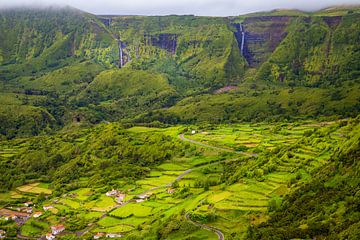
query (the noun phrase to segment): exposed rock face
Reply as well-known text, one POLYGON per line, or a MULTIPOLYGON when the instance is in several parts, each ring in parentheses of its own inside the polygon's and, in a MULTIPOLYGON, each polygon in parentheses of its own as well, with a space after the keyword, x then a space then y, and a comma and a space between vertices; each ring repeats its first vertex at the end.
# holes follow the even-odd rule
POLYGON ((231 86, 226 86, 217 90, 213 93, 218 94, 219 94, 227 92, 234 90, 236 90, 240 87, 236 86, 233 86, 229 85, 231 86))
POLYGON ((334 16, 332 17, 324 16, 323 19, 326 24, 332 29, 334 30, 339 24, 342 19, 342 17, 340 16, 334 16))
POLYGON ((99 17, 99 19, 105 26, 109 27, 111 25, 112 19, 111 17, 107 18, 103 18, 99 17))
POLYGON ((326 54, 327 64, 329 64, 330 60, 329 56, 330 54, 332 42, 334 31, 337 27, 341 21, 342 19, 342 17, 340 16, 334 16, 328 17, 330 16, 325 16, 321 18, 323 19, 323 21, 328 25, 331 31, 330 30, 330 35, 328 43, 327 41, 326 54))
POLYGON ((250 17, 245 19, 242 25, 242 30, 245 34, 243 52, 244 56, 251 67, 255 67, 263 63, 285 37, 287 35, 286 28, 293 17, 287 16, 264 16, 260 17, 250 17))
POLYGON ((160 34, 152 35, 145 34, 144 37, 144 41, 146 45, 149 45, 158 47, 164 49, 173 54, 177 53, 176 52, 177 44, 177 35, 175 34, 169 34, 164 33, 160 34))
POLYGON ((131 61, 131 58, 129 53, 126 48, 127 45, 118 38, 119 57, 119 68, 123 67, 127 62, 131 61))

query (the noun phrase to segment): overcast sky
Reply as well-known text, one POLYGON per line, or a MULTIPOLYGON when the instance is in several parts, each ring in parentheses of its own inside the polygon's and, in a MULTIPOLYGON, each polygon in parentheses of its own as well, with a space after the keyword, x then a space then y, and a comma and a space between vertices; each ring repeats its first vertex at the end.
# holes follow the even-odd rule
POLYGON ((283 8, 294 8, 307 11, 316 10, 333 5, 354 4, 360 4, 360 0, 0 0, 0 8, 20 6, 34 6, 63 5, 69 5, 94 14, 108 14, 131 15, 157 15, 180 14, 189 14, 215 16, 231 16, 245 13, 283 8))

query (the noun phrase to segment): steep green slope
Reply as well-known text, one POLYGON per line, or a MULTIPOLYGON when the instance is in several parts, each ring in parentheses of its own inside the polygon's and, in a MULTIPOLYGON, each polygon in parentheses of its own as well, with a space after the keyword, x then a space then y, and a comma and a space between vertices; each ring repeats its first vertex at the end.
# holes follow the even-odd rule
POLYGON ((323 84, 332 84, 352 79, 359 79, 360 74, 358 62, 360 58, 359 40, 360 32, 360 27, 359 22, 360 18, 360 14, 349 14, 344 16, 324 17, 304 17, 296 19, 289 29, 288 35, 274 52, 266 63, 262 65, 259 71, 258 78, 272 81, 285 82, 295 85, 303 84, 310 86, 317 86, 323 84))
POLYGON ((124 118, 134 116, 142 112, 171 105, 177 94, 169 84, 165 76, 158 73, 140 70, 136 71, 127 68, 121 69, 104 71, 97 76, 73 101, 79 106, 87 106, 91 109, 94 105, 95 111, 105 114, 105 118, 115 120, 119 118, 124 118))
POLYGON ((64 97, 65 96, 67 97, 78 94, 82 89, 86 88, 88 84, 92 82, 97 75, 105 69, 101 66, 92 62, 82 62, 80 63, 75 63, 69 66, 52 71, 39 77, 22 78, 16 81, 12 81, 8 84, 13 88, 18 87, 20 91, 37 93, 38 92, 46 92, 60 96, 64 97))
POLYGON ((187 16, 165 16, 163 17, 124 17, 104 18, 105 23, 108 20, 110 29, 121 38, 125 45, 125 49, 127 56, 126 61, 131 61, 131 65, 136 68, 152 68, 152 66, 159 58, 163 58, 175 61, 178 67, 189 74, 203 85, 207 87, 212 86, 222 86, 229 83, 238 81, 244 73, 245 61, 240 55, 231 29, 228 20, 224 18, 218 18, 187 16))
POLYGON ((97 74, 103 70, 103 67, 97 64, 89 62, 78 63, 46 73, 40 77, 22 77, 8 81, 4 81, 0 88, 1 89, 0 106, 1 118, 4 124, 1 127, 1 134, 9 138, 18 136, 36 135, 43 132, 44 129, 49 132, 52 128, 57 128, 67 122, 72 120, 73 116, 72 109, 74 109, 74 105, 69 99, 73 96, 75 96, 90 83, 97 74))
POLYGON ((150 166, 158 165, 164 161, 169 159, 185 150, 183 144, 161 133, 156 134, 152 133, 132 133, 125 130, 120 124, 113 123, 111 124, 103 124, 91 129, 74 128, 67 131, 64 131, 52 136, 40 136, 29 139, 17 140, 17 139, 10 142, 2 142, 3 146, 11 146, 15 149, 21 149, 15 155, 17 157, 6 158, 0 157, 0 165, 2 166, 0 172, 0 191, 19 186, 32 179, 42 179, 53 184, 53 188, 60 193, 66 191, 62 187, 66 186, 70 188, 72 187, 70 183, 78 182, 81 177, 88 177, 90 182, 101 187, 119 184, 118 179, 128 180, 130 184, 135 179, 142 177, 147 174, 150 166), (74 174, 69 174, 70 170, 74 174))
MULTIPOLYGON (((3 113, 12 105, 28 109, 35 107, 40 111, 49 113, 57 125, 39 124, 41 128, 47 126, 63 127, 74 120, 86 123, 117 120, 130 121, 136 116, 135 122, 146 122, 159 121, 168 123, 181 122, 228 122, 314 116, 355 116, 359 110, 359 33, 360 29, 358 8, 335 8, 314 13, 305 13, 289 10, 280 10, 228 18, 184 16, 96 16, 70 8, 28 9, 13 9, 0 11, 0 92, 6 95, 7 101, 0 104, 3 113)), ((38 133, 42 130, 31 131, 30 127, 35 125, 10 124, 21 121, 16 114, 9 115, 4 133, 9 137, 6 128, 24 128, 23 134, 38 133)), ((24 117, 35 118, 30 112, 22 110, 24 117)))
POLYGON ((360 167, 359 163, 360 149, 360 132, 359 117, 350 123, 349 129, 351 132, 349 138, 340 143, 336 152, 332 157, 332 161, 323 168, 317 171, 311 181, 294 192, 285 198, 283 203, 280 208, 273 212, 270 219, 261 225, 250 228, 248 234, 248 239, 292 239, 296 238, 305 239, 357 239, 360 237, 359 194, 360 188, 359 175, 360 167))
POLYGON ((40 71, 47 71, 73 62, 77 59, 87 58, 91 58, 105 65, 112 65, 116 56, 112 49, 114 46, 116 50, 116 42, 111 35, 97 18, 91 15, 72 8, 51 8, 42 10, 20 9, 1 10, 0 14, 0 27, 1 31, 0 44, 0 75, 3 80, 9 80, 19 76, 32 75, 40 71))
POLYGON ((8 138, 12 138, 19 135, 21 136, 26 135, 37 135, 44 132, 50 132, 50 129, 54 127, 56 122, 52 115, 45 109, 40 107, 17 105, 11 104, 1 106, 0 111, 0 123, 1 121, 0 130, 0 139, 2 139, 4 135, 8 138))
POLYGON ((313 88, 299 87, 271 86, 261 83, 256 83, 242 84, 231 92, 206 94, 188 97, 176 103, 176 105, 167 109, 156 110, 149 113, 138 116, 136 122, 149 122, 157 120, 168 123, 184 123, 207 122, 217 123, 228 122, 274 120, 307 117, 336 116, 356 116, 360 109, 359 99, 360 95, 360 86, 349 81, 343 83, 342 87, 313 88))
POLYGON ((116 42, 98 19, 91 15, 72 8, 46 8, 41 10, 33 9, 4 9, 0 11, 0 91, 6 100, 0 102, 1 115, 4 122, 2 126, 2 134, 9 138, 19 135, 35 135, 40 133, 46 128, 62 125, 68 114, 65 114, 68 96, 74 94, 86 85, 103 68, 93 62, 106 66, 111 66, 113 61, 112 47, 116 42), (78 63, 85 59, 92 59, 93 63, 78 63))
POLYGON ((242 27, 245 34, 244 56, 252 68, 257 66, 258 70, 248 70, 244 77, 243 82, 234 87, 230 94, 225 91, 221 94, 205 94, 186 98, 179 102, 173 107, 140 117, 138 121, 149 121, 158 120, 166 122, 194 122, 198 121, 207 122, 235 122, 239 120, 251 121, 256 120, 283 118, 294 116, 301 116, 305 117, 327 115, 356 116, 359 111, 359 63, 360 59, 359 50, 359 13, 347 13, 343 16, 283 16, 252 16, 235 19, 242 22, 242 27))

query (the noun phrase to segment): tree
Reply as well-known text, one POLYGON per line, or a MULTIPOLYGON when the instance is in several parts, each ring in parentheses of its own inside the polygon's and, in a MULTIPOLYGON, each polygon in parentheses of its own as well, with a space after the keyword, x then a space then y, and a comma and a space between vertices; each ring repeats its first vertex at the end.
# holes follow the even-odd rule
POLYGON ((179 184, 177 180, 172 183, 172 188, 179 188, 179 184))

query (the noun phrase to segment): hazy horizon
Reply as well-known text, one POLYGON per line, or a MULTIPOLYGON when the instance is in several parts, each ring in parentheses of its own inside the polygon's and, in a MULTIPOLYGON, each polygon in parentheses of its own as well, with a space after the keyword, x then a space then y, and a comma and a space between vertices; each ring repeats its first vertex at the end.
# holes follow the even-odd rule
POLYGON ((236 0, 225 0, 221 1, 217 0, 184 0, 180 2, 173 2, 162 0, 154 0, 151 2, 144 0, 134 0, 131 2, 121 2, 113 0, 94 1, 90 2, 83 0, 75 0, 71 1, 67 0, 13 0, 12 2, 0 3, 0 9, 19 7, 31 7, 35 8, 55 6, 70 6, 93 14, 102 15, 168 15, 175 14, 179 15, 190 14, 201 16, 234 16, 253 12, 270 11, 276 9, 297 9, 303 11, 314 11, 333 6, 344 5, 355 5, 360 4, 360 0, 346 0, 342 1, 336 0, 320 0, 316 2, 309 0, 297 1, 297 2, 286 0, 254 0, 250 2, 244 2, 236 0))

